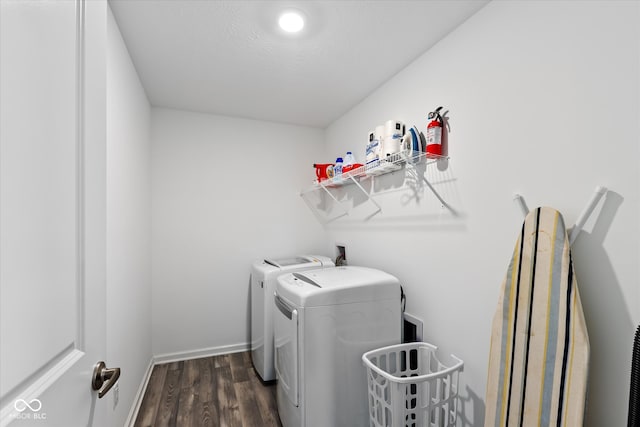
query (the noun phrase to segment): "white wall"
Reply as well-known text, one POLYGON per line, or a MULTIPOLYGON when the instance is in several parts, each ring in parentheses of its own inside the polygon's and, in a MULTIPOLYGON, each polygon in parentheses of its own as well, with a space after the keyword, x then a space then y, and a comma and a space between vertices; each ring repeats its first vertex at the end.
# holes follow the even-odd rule
MULTIPOLYGON (((119 382, 119 403, 110 415, 109 425, 124 425, 152 357, 151 346, 150 198, 150 107, 113 16, 109 9, 107 59, 107 302, 107 366, 119 366, 123 370, 119 382)), ((114 390, 107 395, 110 412, 113 408, 114 390)))
POLYGON ((326 245, 322 227, 317 223, 299 195, 300 189, 314 178, 312 163, 320 159, 323 148, 323 130, 243 119, 154 108, 152 112, 152 214, 153 350, 155 357, 184 357, 221 351, 244 349, 249 341, 249 276, 251 263, 266 256, 282 256, 297 253, 322 253, 326 245))
MULTIPOLYGON (((457 218, 442 208, 426 189, 418 206, 410 191, 399 190, 398 174, 375 181, 374 190, 386 190, 377 198, 384 210, 369 220, 340 220, 329 226, 329 251, 335 242, 346 243, 349 263, 378 267, 400 277, 408 294, 407 311, 425 320, 425 340, 437 344, 444 353, 454 353, 465 361, 461 424, 483 426, 485 389, 491 322, 498 294, 523 218, 511 198, 516 191, 524 195, 530 208, 545 204, 560 209, 570 227, 598 184, 610 189, 574 246, 574 260, 591 341, 590 383, 586 426, 625 425, 627 413, 632 335, 639 320, 639 194, 640 4, 636 2, 518 2, 495 1, 488 5, 326 130, 327 153, 335 156, 353 148, 362 161, 367 132, 389 118, 401 119, 425 131, 427 113, 440 104, 450 111, 449 168, 444 171, 427 170, 437 189, 460 213, 457 218)), ((373 209, 366 201, 353 210, 351 218, 362 218, 373 209)))

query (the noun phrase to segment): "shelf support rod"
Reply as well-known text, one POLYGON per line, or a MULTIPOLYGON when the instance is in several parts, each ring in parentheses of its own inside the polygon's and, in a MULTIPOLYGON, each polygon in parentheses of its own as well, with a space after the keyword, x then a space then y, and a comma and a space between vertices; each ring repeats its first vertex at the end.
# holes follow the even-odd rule
MULTIPOLYGON (((337 205, 342 207, 342 203, 324 186, 324 185, 320 185, 327 194, 335 201, 337 205)), ((333 221, 341 217, 348 215, 348 211, 345 209, 343 209, 344 211, 345 212, 332 218, 328 219, 326 223, 333 221)))
POLYGON ((336 219, 346 215, 348 214, 345 212, 334 217, 326 219, 321 216, 318 212, 316 208, 311 204, 311 202, 304 197, 305 192, 301 192, 300 196, 301 195, 304 201, 316 217, 321 224, 327 224, 332 221, 336 220, 336 219))
POLYGON ((422 179, 436 197, 440 202, 443 207, 445 207, 450 210, 453 215, 457 217, 457 211, 450 206, 439 194, 427 179, 423 176, 422 179))
POLYGON ((337 200, 337 199, 324 185, 320 185, 323 190, 337 203, 340 205, 342 204, 337 200))
POLYGON ((366 191, 356 179, 351 175, 349 175, 349 177, 354 183, 371 202, 377 207, 377 211, 372 214, 371 216, 375 215, 376 214, 382 210, 381 206, 377 203, 371 195, 366 192, 366 191))

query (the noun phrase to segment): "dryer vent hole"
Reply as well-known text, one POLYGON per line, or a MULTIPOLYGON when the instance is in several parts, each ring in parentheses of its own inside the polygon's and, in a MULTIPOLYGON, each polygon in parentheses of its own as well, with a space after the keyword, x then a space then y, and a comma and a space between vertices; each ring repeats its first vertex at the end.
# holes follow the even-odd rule
POLYGON ((417 329, 416 325, 410 322, 405 319, 404 322, 404 329, 403 338, 402 342, 405 343, 417 342, 418 341, 417 336, 417 329))
POLYGON ((403 317, 402 340, 403 343, 422 342, 423 338, 423 323, 422 319, 420 319, 408 313, 404 313, 403 317))

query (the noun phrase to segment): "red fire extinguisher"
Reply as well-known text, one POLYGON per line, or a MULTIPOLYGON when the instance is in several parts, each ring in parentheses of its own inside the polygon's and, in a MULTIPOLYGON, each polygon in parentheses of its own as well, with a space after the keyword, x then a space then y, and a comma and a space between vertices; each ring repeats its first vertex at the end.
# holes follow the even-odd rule
POLYGON ((439 155, 438 156, 442 155, 442 138, 443 120, 440 111, 443 107, 439 107, 434 111, 429 113, 428 117, 431 121, 427 127, 426 142, 427 140, 426 149, 427 154, 439 155))

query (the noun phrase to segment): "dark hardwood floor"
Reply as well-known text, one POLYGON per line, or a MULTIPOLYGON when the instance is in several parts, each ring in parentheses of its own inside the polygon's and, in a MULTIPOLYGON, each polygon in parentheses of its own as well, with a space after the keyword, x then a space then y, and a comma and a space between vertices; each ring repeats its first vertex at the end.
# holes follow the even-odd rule
POLYGON ((249 352, 229 354, 157 365, 153 368, 134 427, 163 426, 194 427, 233 427, 237 426, 244 427, 281 426, 277 412, 275 383, 263 385, 253 368, 249 352))

